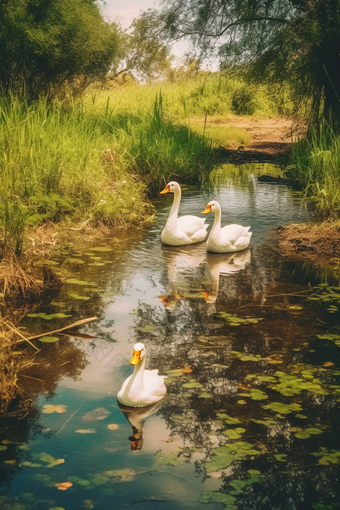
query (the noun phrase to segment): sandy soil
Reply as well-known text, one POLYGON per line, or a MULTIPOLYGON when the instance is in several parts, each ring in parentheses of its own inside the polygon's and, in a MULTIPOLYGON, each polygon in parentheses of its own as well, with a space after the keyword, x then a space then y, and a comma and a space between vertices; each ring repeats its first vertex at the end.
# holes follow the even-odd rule
POLYGON ((252 140, 250 144, 245 146, 231 145, 227 149, 220 147, 221 153, 227 157, 231 163, 240 164, 250 162, 271 162, 276 159, 284 157, 289 153, 292 143, 304 134, 305 130, 303 126, 298 125, 292 120, 281 118, 258 119, 253 117, 239 116, 233 116, 226 122, 222 124, 227 127, 232 126, 244 129, 251 134, 252 140))

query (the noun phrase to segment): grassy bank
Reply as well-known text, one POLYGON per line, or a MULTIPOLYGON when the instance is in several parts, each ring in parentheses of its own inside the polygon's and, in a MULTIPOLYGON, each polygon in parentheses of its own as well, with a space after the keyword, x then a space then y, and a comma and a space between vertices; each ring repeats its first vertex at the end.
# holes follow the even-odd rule
POLYGON ((192 131, 187 127, 169 120, 162 110, 161 99, 159 95, 148 110, 140 109, 126 114, 116 111, 107 103, 100 106, 77 103, 66 109, 57 105, 48 105, 43 100, 33 105, 14 99, 0 101, 0 191, 2 199, 0 206, 0 219, 5 238, 10 239, 16 252, 21 252, 25 227, 37 225, 48 220, 55 222, 66 221, 73 224, 90 218, 93 224, 101 223, 114 226, 143 223, 150 215, 153 209, 147 199, 147 190, 156 191, 170 178, 181 177, 182 182, 197 181, 206 170, 212 157, 212 146, 209 140, 192 131))
POLYGON ((174 83, 162 83, 146 85, 132 83, 122 86, 108 83, 105 90, 92 89, 84 100, 65 105, 49 104, 43 99, 31 105, 14 97, 0 99, 0 220, 4 242, 9 240, 17 255, 22 251, 25 228, 48 222, 62 222, 69 226, 76 226, 88 220, 93 227, 102 224, 113 227, 144 223, 154 212, 148 199, 173 178, 186 183, 203 182, 208 176, 215 160, 214 146, 228 146, 228 139, 244 145, 250 138, 244 130, 229 130, 220 124, 232 113, 267 115, 280 112, 282 99, 276 94, 267 94, 261 89, 250 89, 239 79, 205 73, 201 73, 192 79, 184 78, 174 83))
POLYGON ((333 130, 331 126, 325 124, 317 131, 311 132, 308 139, 300 141, 293 146, 292 153, 291 163, 288 168, 292 176, 304 186, 307 195, 312 198, 319 211, 323 216, 335 219, 340 218, 340 136, 333 130))

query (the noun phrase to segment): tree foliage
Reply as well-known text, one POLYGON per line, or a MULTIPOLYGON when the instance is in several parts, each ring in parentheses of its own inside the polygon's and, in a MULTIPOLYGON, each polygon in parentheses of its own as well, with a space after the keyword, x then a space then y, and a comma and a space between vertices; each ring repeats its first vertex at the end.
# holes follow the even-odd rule
POLYGON ((5 92, 22 90, 30 99, 43 95, 51 97, 61 93, 65 86, 76 85, 82 87, 91 80, 105 74, 119 49, 120 40, 118 26, 109 24, 103 20, 99 7, 94 0, 24 0, 12 0, 2 4, 0 8, 0 85, 5 92))
POLYGON ((114 71, 116 75, 126 72, 130 72, 145 79, 157 78, 163 75, 170 67, 172 58, 170 54, 170 49, 169 44, 165 41, 163 31, 162 33, 163 23, 159 17, 158 12, 154 9, 148 9, 132 22, 129 32, 123 35, 125 52, 124 65, 117 61, 114 71))
POLYGON ((318 125, 323 115, 328 120, 340 117, 340 0, 192 0, 188 2, 181 0, 166 0, 166 7, 161 14, 168 32, 172 38, 190 37, 200 46, 204 53, 217 53, 224 63, 237 62, 247 66, 251 78, 288 81, 294 85, 295 97, 298 105, 303 100, 308 102, 312 115, 311 122, 318 125))

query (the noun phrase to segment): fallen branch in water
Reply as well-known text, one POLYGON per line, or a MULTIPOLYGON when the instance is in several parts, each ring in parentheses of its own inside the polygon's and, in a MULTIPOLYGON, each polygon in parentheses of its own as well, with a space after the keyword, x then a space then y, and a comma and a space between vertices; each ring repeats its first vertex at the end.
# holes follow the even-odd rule
POLYGON ((76 322, 72 324, 59 329, 43 333, 28 337, 18 341, 17 343, 20 343, 24 341, 30 342, 31 340, 36 339, 56 333, 71 329, 96 320, 99 318, 95 317, 90 317, 92 318, 83 319, 76 322))

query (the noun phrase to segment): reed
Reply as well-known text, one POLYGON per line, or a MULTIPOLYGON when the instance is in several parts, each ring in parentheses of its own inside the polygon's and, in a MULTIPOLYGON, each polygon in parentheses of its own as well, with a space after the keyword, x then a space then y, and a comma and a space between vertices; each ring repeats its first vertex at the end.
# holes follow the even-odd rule
POLYGON ((317 130, 312 131, 307 140, 301 140, 293 146, 291 162, 288 169, 292 176, 298 181, 304 185, 307 195, 311 197, 321 213, 328 217, 335 218, 339 218, 340 214, 340 137, 330 124, 324 124, 317 130))

